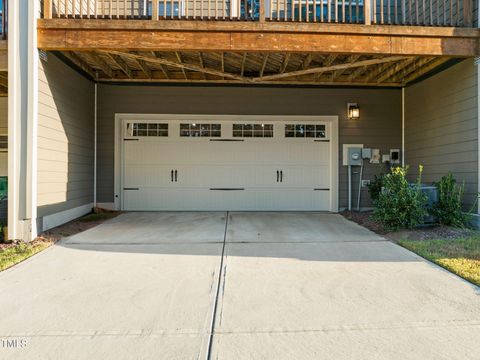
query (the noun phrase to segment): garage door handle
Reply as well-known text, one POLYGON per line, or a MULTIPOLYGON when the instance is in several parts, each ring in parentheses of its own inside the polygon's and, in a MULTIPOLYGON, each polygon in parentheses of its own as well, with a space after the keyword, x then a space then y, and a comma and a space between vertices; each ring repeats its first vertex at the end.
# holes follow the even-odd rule
POLYGON ((278 184, 279 180, 279 172, 277 169, 277 180, 276 180, 278 184))
POLYGON ((174 170, 171 170, 171 182, 175 181, 174 180, 174 170))
POLYGON ((283 182, 283 170, 281 170, 280 173, 280 182, 283 182))
POLYGON ((179 171, 175 170, 175 182, 177 182, 177 176, 178 172, 179 171))

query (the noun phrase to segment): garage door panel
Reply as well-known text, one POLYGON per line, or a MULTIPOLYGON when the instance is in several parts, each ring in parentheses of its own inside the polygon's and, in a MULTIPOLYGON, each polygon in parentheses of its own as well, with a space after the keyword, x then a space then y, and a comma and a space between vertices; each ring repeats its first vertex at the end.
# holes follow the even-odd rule
POLYGON ((136 165, 129 165, 125 168, 124 183, 124 187, 158 187, 167 186, 172 183, 172 179, 171 172, 174 168, 170 166, 160 165, 136 165))
POLYGON ((282 184, 286 186, 300 187, 323 188, 328 188, 330 185, 330 170, 329 166, 322 165, 314 166, 308 166, 282 166, 283 175, 282 184))
POLYGON ((172 121, 169 136, 150 137, 146 136, 123 142, 122 179, 123 190, 122 209, 127 210, 258 210, 273 211, 277 210, 318 211, 330 211, 331 192, 331 142, 327 139, 303 138, 286 138, 282 133, 283 125, 279 121, 274 137, 266 138, 233 138, 227 130, 232 128, 228 123, 222 124, 222 138, 182 137, 176 132, 179 126, 172 121))
POLYGON ((143 211, 147 209, 151 211, 218 211, 228 209, 234 211, 248 211, 254 209, 260 211, 329 211, 329 191, 317 191, 301 189, 291 189, 287 192, 281 189, 268 189, 224 190, 216 190, 192 188, 160 189, 142 188, 144 189, 125 191, 124 198, 124 208, 133 211, 143 211))

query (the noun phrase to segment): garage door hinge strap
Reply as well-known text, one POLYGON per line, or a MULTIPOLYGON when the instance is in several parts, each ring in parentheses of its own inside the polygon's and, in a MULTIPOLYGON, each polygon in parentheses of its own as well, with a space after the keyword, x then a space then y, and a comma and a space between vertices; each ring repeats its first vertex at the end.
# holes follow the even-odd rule
POLYGON ((123 190, 139 190, 139 188, 123 188, 123 190))
POLYGON ((124 139, 124 141, 139 141, 139 139, 124 139))

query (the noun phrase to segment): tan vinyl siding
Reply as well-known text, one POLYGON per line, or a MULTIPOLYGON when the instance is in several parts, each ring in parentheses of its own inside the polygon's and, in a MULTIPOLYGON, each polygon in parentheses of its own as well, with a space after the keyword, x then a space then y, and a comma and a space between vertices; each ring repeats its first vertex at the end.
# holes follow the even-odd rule
POLYGON ((477 112, 477 67, 471 58, 462 62, 424 81, 414 85, 406 89, 406 112, 405 135, 406 159, 412 168, 412 175, 416 175, 419 163, 424 165, 424 182, 430 183, 438 180, 449 171, 452 171, 460 182, 465 182, 466 188, 466 208, 471 205, 478 188, 478 140, 477 129, 478 125, 477 112))
MULTIPOLYGON (((0 135, 8 135, 8 97, 0 97, 0 135)), ((8 154, 5 150, 0 153, 0 176, 8 176, 8 154)))
POLYGON ((93 201, 93 185, 94 107, 94 85, 62 62, 53 55, 49 53, 47 62, 39 61, 38 108, 38 216, 42 217, 90 203, 93 201))
MULTIPOLYGON (((384 153, 392 148, 399 148, 401 144, 401 92, 397 89, 326 89, 312 88, 222 87, 150 86, 124 86, 103 84, 99 86, 98 104, 98 202, 114 202, 114 113, 211 114, 272 115, 339 115, 339 152, 341 160, 342 143, 362 143, 367 147, 380 148, 384 153), (346 120, 346 107, 348 102, 358 102, 361 109, 361 119, 357 121, 346 120)), ((347 206, 347 169, 340 164, 340 207, 347 206)), ((383 165, 375 165, 367 164, 364 178, 370 179, 383 168, 383 165)), ((365 188, 363 206, 368 206, 367 192, 365 188)))
POLYGON ((0 135, 7 135, 8 133, 8 97, 0 97, 0 135))

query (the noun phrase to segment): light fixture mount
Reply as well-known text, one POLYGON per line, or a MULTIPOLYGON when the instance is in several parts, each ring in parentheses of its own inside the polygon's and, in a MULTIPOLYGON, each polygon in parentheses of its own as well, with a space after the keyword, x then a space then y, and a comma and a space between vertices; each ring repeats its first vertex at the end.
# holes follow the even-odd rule
POLYGON ((360 117, 360 109, 357 103, 348 103, 347 106, 347 115, 348 119, 353 120, 358 120, 360 117))

